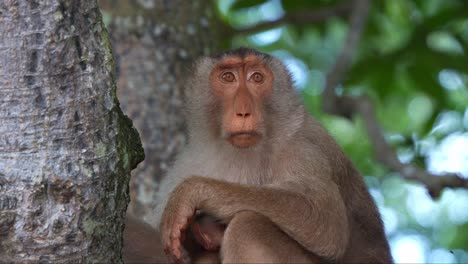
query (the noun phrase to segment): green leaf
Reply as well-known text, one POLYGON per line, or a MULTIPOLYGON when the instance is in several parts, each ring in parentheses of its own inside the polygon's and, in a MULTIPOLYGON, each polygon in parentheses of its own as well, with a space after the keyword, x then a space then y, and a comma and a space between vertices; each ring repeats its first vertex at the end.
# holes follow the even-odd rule
POLYGON ((467 244, 468 246, 468 235, 467 237, 468 231, 468 224, 464 224, 460 226, 457 226, 457 229, 455 234, 455 238, 450 242, 449 247, 450 248, 456 249, 458 248, 462 248, 466 247, 467 244))
POLYGON ((449 54, 455 54, 455 55, 464 53, 464 51, 460 43, 451 33, 444 31, 437 31, 429 34, 427 38, 427 43, 428 45, 431 49, 449 54))

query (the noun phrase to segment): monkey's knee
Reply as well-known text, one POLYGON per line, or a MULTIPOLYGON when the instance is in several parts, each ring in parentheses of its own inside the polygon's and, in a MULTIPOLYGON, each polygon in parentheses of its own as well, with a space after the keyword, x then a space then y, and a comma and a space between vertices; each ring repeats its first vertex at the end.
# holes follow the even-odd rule
POLYGON ((235 215, 228 225, 225 232, 221 248, 221 257, 223 262, 228 263, 289 263, 293 262, 298 263, 312 263, 309 255, 299 244, 284 233, 273 223, 267 217, 251 211, 244 211, 235 215))
POLYGON ((248 211, 244 211, 236 214, 228 225, 224 235, 221 247, 221 254, 223 262, 229 263, 264 262, 268 262, 267 259, 266 248, 263 248, 262 241, 262 235, 265 239, 268 234, 264 234, 262 224, 267 225, 267 219, 263 219, 264 217, 254 212, 248 211))

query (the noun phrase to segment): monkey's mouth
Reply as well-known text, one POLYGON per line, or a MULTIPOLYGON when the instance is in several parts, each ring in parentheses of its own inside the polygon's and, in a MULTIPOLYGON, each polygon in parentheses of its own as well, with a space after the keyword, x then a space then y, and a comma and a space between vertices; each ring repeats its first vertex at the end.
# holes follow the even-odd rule
POLYGON ((261 136, 258 132, 254 131, 239 131, 241 132, 236 132, 228 134, 227 140, 234 146, 240 148, 246 148, 250 147, 254 145, 258 142, 261 137, 261 136))

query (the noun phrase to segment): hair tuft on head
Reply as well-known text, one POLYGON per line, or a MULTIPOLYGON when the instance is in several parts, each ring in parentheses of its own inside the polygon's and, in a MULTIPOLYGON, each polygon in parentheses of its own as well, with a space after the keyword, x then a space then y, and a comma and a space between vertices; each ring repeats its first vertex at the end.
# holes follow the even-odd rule
POLYGON ((235 56, 237 57, 244 58, 250 55, 254 55, 261 58, 266 59, 270 59, 271 57, 269 54, 263 53, 254 49, 246 47, 240 47, 238 48, 233 50, 229 50, 222 52, 219 53, 212 56, 213 59, 220 59, 231 56, 235 56))

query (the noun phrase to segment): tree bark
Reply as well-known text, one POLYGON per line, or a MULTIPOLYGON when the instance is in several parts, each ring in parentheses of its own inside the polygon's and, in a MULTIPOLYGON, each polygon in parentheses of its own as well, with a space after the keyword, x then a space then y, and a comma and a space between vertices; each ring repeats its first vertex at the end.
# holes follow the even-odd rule
POLYGON ((107 33, 104 27, 96 1, 52 0, 31 1, 2 0, 0 4, 0 256, 0 262, 39 262, 43 263, 56 262, 64 263, 75 262, 116 263, 121 262, 123 220, 129 199, 128 184, 130 171, 143 159, 143 150, 136 131, 129 119, 122 114, 117 100, 113 71, 114 64, 107 33))
POLYGON ((141 0, 137 1, 119 0, 101 0, 100 4, 111 38, 117 60, 118 92, 124 112, 129 114, 140 132, 146 156, 145 160, 132 174, 130 186, 132 200, 128 211, 137 216, 144 216, 149 213, 156 197, 160 181, 173 160, 175 155, 185 143, 186 139, 185 123, 182 111, 182 90, 186 76, 193 60, 201 55, 211 54, 218 46, 218 41, 213 2, 203 0, 194 1, 178 0, 141 0))

